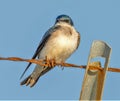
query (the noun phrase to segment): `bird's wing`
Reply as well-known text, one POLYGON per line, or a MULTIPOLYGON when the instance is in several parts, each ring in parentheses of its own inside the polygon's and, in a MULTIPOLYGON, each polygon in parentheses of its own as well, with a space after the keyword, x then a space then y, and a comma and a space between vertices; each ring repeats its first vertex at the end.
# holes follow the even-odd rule
MULTIPOLYGON (((39 45, 32 58, 33 59, 35 59, 45 45, 48 40, 53 32, 54 32, 60 28, 60 26, 54 26, 50 28, 44 35, 39 45)), ((25 73, 32 63, 29 63, 24 71, 21 76, 20 79, 24 76, 25 73)))

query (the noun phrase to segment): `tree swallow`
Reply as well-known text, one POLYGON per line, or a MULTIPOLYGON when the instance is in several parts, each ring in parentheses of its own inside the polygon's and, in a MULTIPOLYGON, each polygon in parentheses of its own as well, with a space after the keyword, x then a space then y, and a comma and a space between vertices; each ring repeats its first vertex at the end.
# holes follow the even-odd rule
MULTIPOLYGON (((34 58, 38 57, 38 59, 45 59, 47 57, 49 59, 53 59, 56 61, 54 62, 60 63, 65 62, 78 47, 80 42, 80 36, 79 32, 77 32, 75 28, 72 20, 69 16, 65 15, 61 15, 56 18, 56 20, 54 26, 49 29, 44 35, 35 53, 32 58, 32 59, 36 59, 34 58)), ((21 85, 30 85, 30 87, 33 87, 37 82, 40 77, 52 69, 52 68, 42 66, 38 65, 36 65, 34 71, 25 79, 21 82, 21 85)), ((22 75, 21 78, 22 78, 25 73, 29 67, 30 67, 31 63, 29 63, 22 75)))

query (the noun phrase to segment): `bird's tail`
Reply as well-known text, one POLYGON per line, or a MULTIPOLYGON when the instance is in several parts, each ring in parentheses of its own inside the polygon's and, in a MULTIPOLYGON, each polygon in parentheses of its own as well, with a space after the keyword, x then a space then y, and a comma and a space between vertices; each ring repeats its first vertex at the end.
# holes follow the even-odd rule
POLYGON ((38 65, 34 68, 36 69, 31 73, 33 74, 30 75, 19 84, 23 85, 27 85, 26 86, 30 85, 30 87, 33 87, 37 82, 39 78, 47 72, 53 68, 46 67, 42 67, 38 65))
POLYGON ((38 80, 40 76, 34 77, 32 77, 32 74, 30 75, 25 79, 21 82, 21 85, 26 85, 26 86, 30 85, 30 87, 33 87, 36 83, 38 80))

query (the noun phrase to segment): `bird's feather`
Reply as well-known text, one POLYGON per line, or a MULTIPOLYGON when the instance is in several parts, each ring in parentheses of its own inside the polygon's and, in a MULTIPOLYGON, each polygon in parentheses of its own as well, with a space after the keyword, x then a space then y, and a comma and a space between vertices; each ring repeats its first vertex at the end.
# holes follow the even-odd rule
MULTIPOLYGON (((33 59, 35 59, 45 45, 48 40, 53 32, 55 32, 58 28, 59 30, 60 26, 54 26, 50 28, 44 35, 39 45, 32 58, 33 59)), ((32 63, 29 63, 22 74, 20 78, 21 79, 24 75, 25 73, 28 69, 32 63)))

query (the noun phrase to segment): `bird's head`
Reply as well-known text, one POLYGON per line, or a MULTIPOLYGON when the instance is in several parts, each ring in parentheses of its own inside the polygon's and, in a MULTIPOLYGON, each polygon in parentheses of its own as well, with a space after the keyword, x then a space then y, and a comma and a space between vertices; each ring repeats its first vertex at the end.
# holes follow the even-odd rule
POLYGON ((57 23, 59 23, 63 22, 68 24, 72 26, 74 25, 72 19, 67 15, 59 15, 56 19, 55 25, 57 23))

